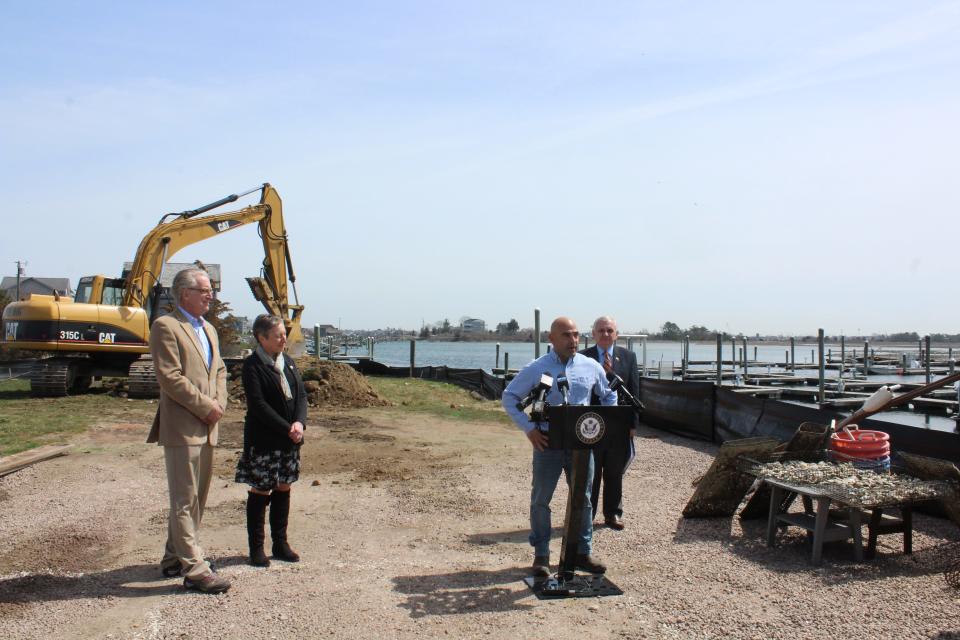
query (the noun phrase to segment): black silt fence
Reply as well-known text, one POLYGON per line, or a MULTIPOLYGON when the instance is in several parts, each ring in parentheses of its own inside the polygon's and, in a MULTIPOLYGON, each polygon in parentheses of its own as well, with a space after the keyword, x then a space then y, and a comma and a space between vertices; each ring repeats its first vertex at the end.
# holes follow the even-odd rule
MULTIPOLYGON (((415 378, 447 382, 478 393, 488 399, 499 399, 505 387, 504 380, 481 369, 464 369, 441 366, 414 367, 412 373, 415 378)), ((357 363, 351 363, 352 368, 365 375, 377 375, 389 377, 411 377, 411 367, 398 367, 390 366, 371 360, 365 360, 357 363)))
MULTIPOLYGON (((692 381, 671 381, 641 378, 640 399, 646 407, 642 420, 646 425, 683 436, 720 443, 730 440, 759 436, 770 436, 786 442, 804 421, 828 425, 832 419, 840 419, 842 414, 739 393, 726 388, 717 388, 712 382, 692 381)), ((960 464, 960 434, 926 429, 870 419, 861 422, 859 427, 889 433, 893 450, 940 458, 960 464)), ((499 399, 505 387, 505 380, 479 369, 459 369, 442 366, 429 366, 413 368, 413 377, 448 382, 476 392, 489 399, 499 399)), ((359 373, 395 377, 410 377, 410 367, 392 367, 373 361, 362 361, 352 365, 359 373)))

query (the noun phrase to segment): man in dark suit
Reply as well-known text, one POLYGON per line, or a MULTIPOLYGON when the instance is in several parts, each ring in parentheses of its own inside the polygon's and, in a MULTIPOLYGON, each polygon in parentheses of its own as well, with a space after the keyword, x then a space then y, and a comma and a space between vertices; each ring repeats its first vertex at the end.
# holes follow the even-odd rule
MULTIPOLYGON (((594 476, 592 488, 593 517, 597 515, 601 483, 603 487, 603 512, 605 524, 616 531, 624 529, 622 502, 622 479, 630 456, 636 429, 639 425, 639 416, 635 414, 628 439, 617 442, 609 442, 605 450, 594 450, 594 476)), ((632 351, 616 345, 618 332, 615 320, 608 316, 602 316, 593 323, 593 337, 596 344, 579 352, 600 362, 610 380, 614 373, 623 379, 625 388, 635 397, 639 397, 639 374, 636 354, 632 351)), ((594 397, 591 404, 600 404, 594 397)), ((621 397, 620 404, 626 404, 621 397)))

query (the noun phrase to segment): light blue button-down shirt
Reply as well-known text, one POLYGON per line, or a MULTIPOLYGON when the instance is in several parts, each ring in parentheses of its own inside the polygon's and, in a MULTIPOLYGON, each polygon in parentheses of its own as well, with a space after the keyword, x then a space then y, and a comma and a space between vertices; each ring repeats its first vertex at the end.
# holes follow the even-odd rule
POLYGON ((205 354, 208 370, 212 364, 212 349, 204 328, 204 319, 195 317, 180 306, 178 306, 179 311, 188 319, 198 339, 205 354))
POLYGON ((557 384, 557 378, 562 375, 569 381, 568 402, 572 405, 589 405, 593 390, 601 400, 601 404, 607 406, 617 405, 617 394, 609 388, 604 370, 598 362, 577 352, 565 363, 561 362, 555 351, 551 352, 526 365, 503 391, 502 404, 506 412, 524 433, 529 433, 537 424, 530 422, 527 414, 515 407, 539 384, 542 374, 550 375, 554 380, 553 385, 546 398, 547 402, 552 405, 562 405, 563 398, 557 384))

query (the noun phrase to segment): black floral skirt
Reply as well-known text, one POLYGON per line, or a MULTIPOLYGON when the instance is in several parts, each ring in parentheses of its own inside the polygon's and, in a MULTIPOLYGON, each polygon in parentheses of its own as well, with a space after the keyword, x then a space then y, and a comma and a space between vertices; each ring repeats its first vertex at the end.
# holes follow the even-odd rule
POLYGON ((300 448, 296 447, 289 451, 273 450, 261 451, 251 447, 243 452, 238 462, 235 477, 235 482, 247 484, 259 490, 266 491, 276 488, 278 484, 292 484, 298 480, 300 469, 300 448))

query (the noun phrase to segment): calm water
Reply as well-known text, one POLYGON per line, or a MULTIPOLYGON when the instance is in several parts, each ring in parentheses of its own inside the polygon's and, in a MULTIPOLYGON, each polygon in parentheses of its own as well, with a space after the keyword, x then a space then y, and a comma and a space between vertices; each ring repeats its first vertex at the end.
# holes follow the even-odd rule
MULTIPOLYGON (((504 365, 504 355, 509 353, 509 367, 517 370, 534 359, 534 343, 500 342, 500 359, 496 359, 496 342, 436 342, 420 341, 416 344, 415 361, 416 366, 445 366, 460 368, 491 370, 504 365)), ((928 415, 906 411, 896 411, 877 415, 878 419, 925 428, 954 431, 957 423, 951 418, 942 415, 928 415)), ((682 348, 679 342, 651 342, 647 343, 646 356, 648 375, 656 375, 659 363, 680 365, 682 348)), ((408 366, 410 361, 410 341, 378 342, 374 348, 374 359, 390 366, 408 366)), ((816 343, 796 343, 795 354, 798 375, 817 376, 816 343)), ((756 360, 762 362, 785 362, 789 357, 789 347, 747 343, 748 360, 753 360, 756 347, 756 360)), ((690 344, 691 361, 716 361, 716 344, 690 344)), ((869 379, 884 382, 924 382, 924 376, 890 376, 870 376, 869 379)), ((782 372, 783 368, 749 366, 750 371, 782 372)), ((632 346, 642 366, 643 360, 641 342, 637 339, 632 346)), ((726 341, 723 346, 723 358, 729 361, 732 357, 731 343, 726 341)), ((364 348, 351 348, 348 355, 366 355, 364 348)), ((840 349, 831 347, 833 360, 839 360, 840 349)), ((836 378, 837 371, 828 369, 827 378, 836 378)), ((691 365, 691 370, 712 367, 709 365, 691 365)), ((546 353, 547 346, 544 342, 541 346, 541 354, 546 353)), ((741 346, 738 342, 736 355, 739 360, 741 346)), ((811 400, 817 391, 811 386, 811 400)))

